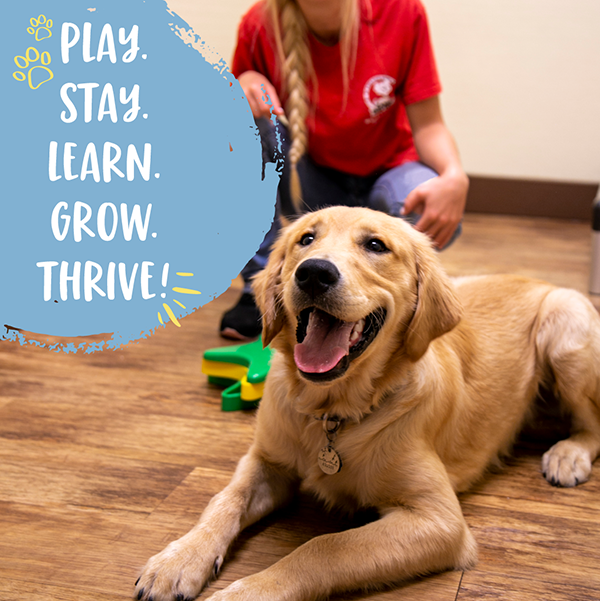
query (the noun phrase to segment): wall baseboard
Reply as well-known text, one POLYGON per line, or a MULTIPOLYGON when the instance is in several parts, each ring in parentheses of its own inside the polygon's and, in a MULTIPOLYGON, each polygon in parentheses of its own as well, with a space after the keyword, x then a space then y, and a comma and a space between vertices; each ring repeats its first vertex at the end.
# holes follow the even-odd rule
POLYGON ((522 216, 544 217, 579 220, 591 222, 593 202, 599 185, 564 182, 529 180, 476 176, 470 176, 470 186, 466 208, 467 212, 504 214, 522 216))

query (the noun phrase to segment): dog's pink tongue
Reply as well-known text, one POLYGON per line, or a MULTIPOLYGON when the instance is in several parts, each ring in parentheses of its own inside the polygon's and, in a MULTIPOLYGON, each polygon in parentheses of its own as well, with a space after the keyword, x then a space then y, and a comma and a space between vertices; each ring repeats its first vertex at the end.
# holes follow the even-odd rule
POLYGON ((351 333, 355 323, 338 320, 333 321, 326 313, 316 309, 310 313, 306 337, 303 342, 295 346, 294 353, 295 363, 300 370, 306 373, 325 373, 334 368, 343 357, 349 353, 351 333))

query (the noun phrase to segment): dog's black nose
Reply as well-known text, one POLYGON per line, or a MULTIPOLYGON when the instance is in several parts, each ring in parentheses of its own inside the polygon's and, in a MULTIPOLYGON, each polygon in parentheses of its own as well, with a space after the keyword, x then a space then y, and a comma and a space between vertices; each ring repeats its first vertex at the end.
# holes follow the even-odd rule
POLYGON ((337 284, 340 278, 340 273, 335 265, 329 261, 320 259, 308 259, 299 266, 295 273, 296 282, 299 288, 313 298, 314 298, 324 293, 337 284))

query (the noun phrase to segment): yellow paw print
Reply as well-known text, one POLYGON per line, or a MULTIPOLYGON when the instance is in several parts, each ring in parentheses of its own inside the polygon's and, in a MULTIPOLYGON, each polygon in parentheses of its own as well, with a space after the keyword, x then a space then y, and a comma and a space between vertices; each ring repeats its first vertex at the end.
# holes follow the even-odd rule
POLYGON ((26 75, 23 71, 15 71, 12 76, 18 81, 23 81, 27 80, 31 89, 37 89, 43 84, 49 81, 54 77, 53 73, 47 66, 51 61, 51 56, 46 50, 40 54, 38 50, 33 47, 29 47, 26 51, 25 56, 15 56, 14 61, 18 68, 25 70, 30 67, 26 75), (40 60, 41 65, 29 66, 40 60))
POLYGON ((31 26, 27 28, 28 33, 35 36, 35 40, 38 41, 51 37, 52 33, 51 29, 53 25, 53 21, 50 19, 46 19, 45 15, 41 14, 37 19, 33 17, 30 20, 31 26))

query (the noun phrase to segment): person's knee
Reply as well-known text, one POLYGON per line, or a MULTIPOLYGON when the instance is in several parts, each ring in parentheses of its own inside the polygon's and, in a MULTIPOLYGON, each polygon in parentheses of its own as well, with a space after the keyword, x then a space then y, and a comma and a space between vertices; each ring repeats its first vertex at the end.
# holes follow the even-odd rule
POLYGON ((377 180, 373 186, 368 201, 369 208, 386 213, 399 218, 402 204, 396 196, 392 187, 389 181, 387 181, 382 177, 377 180))

